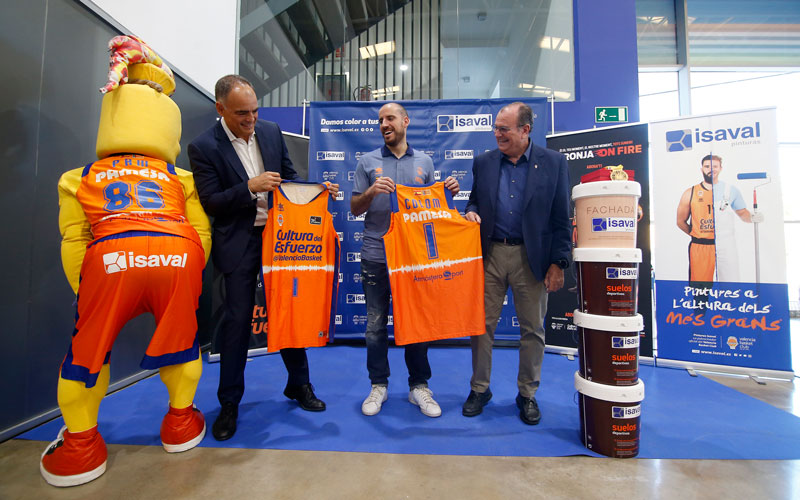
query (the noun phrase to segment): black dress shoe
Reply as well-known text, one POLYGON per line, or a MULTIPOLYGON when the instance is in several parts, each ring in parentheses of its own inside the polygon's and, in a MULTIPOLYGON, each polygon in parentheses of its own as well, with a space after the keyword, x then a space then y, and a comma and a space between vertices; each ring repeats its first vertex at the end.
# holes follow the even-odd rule
POLYGON ((488 388, 485 392, 481 393, 471 390, 469 395, 462 407, 462 415, 469 417, 476 416, 481 413, 484 406, 489 402, 492 397, 491 391, 488 388))
POLYGON ((237 428, 238 406, 232 403, 223 403, 221 411, 214 423, 212 429, 212 433, 214 438, 219 441, 229 440, 235 433, 237 428))
POLYGON ((520 411, 520 417, 523 422, 529 425, 536 425, 540 422, 541 414, 536 401, 534 397, 526 398, 518 394, 516 398, 516 403, 520 411))
POLYGON ((304 384, 299 386, 293 385, 287 385, 284 391, 284 395, 288 398, 298 401, 301 408, 307 411, 320 412, 326 409, 325 403, 316 397, 313 391, 313 386, 310 384, 304 384))

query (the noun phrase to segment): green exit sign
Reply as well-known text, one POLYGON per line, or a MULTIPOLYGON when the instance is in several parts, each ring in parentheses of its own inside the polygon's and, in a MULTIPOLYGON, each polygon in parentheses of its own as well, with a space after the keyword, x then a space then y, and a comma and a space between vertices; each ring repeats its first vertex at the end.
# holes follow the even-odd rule
POLYGON ((627 106, 623 106, 621 107, 595 107, 595 123, 616 122, 628 122, 628 113, 627 106))

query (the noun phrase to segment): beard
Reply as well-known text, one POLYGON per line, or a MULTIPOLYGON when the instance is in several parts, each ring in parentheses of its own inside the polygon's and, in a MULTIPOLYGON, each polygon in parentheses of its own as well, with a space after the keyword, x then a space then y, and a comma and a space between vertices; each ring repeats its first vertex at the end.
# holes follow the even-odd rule
POLYGON ((707 173, 703 173, 703 178, 705 182, 709 184, 713 184, 713 172, 709 172, 707 173))

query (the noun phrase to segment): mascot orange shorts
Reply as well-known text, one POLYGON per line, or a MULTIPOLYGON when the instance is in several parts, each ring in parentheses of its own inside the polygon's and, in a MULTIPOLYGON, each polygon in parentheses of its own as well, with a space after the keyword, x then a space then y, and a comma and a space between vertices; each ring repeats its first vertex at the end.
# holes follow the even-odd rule
POLYGON ((142 369, 151 369, 196 360, 198 355, 196 311, 202 287, 202 274, 205 264, 203 248, 192 240, 164 233, 148 232, 127 232, 103 238, 88 247, 82 266, 77 305, 76 323, 71 344, 61 370, 61 376, 65 379, 85 382, 87 388, 94 386, 103 364, 108 363, 112 346, 120 330, 130 319, 149 311, 155 316, 157 327, 140 365, 142 369))

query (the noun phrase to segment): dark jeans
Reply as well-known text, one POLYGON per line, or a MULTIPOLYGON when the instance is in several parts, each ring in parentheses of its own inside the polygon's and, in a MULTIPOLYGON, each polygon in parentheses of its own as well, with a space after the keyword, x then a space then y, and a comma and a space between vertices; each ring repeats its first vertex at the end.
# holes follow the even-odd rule
MULTIPOLYGON (((390 372, 388 357, 388 340, 387 325, 391 291, 387 267, 384 263, 361 260, 361 279, 364 291, 367 311, 367 326, 365 335, 367 350, 367 367, 371 383, 378 385, 388 385, 388 379, 390 372)), ((431 376, 431 369, 427 358, 428 343, 418 343, 405 346, 405 360, 409 375, 408 382, 410 387, 421 385, 426 385, 431 376)))
MULTIPOLYGON (((218 334, 220 338, 217 345, 220 350, 220 377, 218 389, 218 398, 221 403, 232 403, 238 405, 244 393, 245 381, 244 373, 249 344, 257 278, 261 265, 261 240, 263 228, 254 227, 252 231, 244 257, 233 271, 224 275, 225 296, 224 303, 224 313, 218 334)), ((305 349, 282 349, 280 353, 288 374, 288 385, 301 385, 309 383, 309 370, 305 349)))

